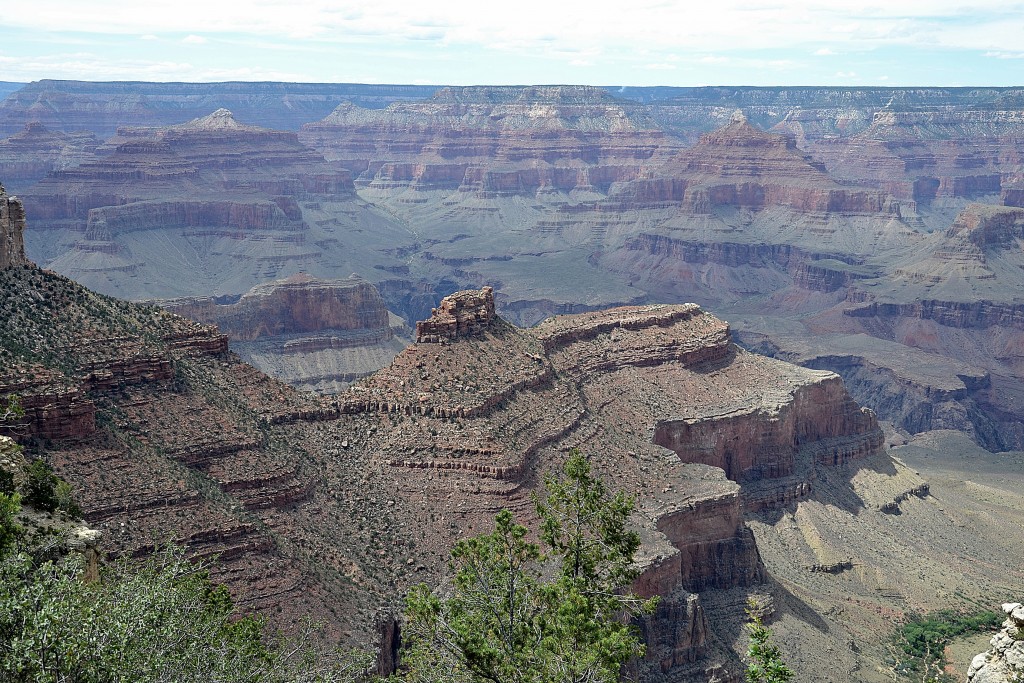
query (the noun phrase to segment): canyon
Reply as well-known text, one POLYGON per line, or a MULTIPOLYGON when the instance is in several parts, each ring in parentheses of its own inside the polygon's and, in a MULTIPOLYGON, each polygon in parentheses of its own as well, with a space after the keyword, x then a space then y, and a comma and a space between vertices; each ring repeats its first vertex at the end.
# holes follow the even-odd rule
POLYGON ((171 535, 200 556, 221 554, 217 571, 246 609, 262 610, 287 631, 306 613, 324 617, 337 639, 383 643, 379 667, 394 666, 396 598, 413 582, 442 580, 447 552, 456 539, 481 532, 502 506, 533 522, 531 496, 576 446, 605 480, 638 496, 643 572, 633 590, 663 597, 657 612, 640 624, 651 650, 635 672, 647 681, 741 680, 742 609, 751 595, 766 604, 776 635, 806 680, 889 680, 883 635, 904 614, 1012 598, 1024 577, 1010 559, 1020 512, 1021 387, 1022 93, 1019 89, 678 88, 332 86, 270 84, 100 84, 42 82, 17 90, 0 103, 0 168, 19 195, 0 204, 5 330, 0 395, 21 395, 32 425, 23 439, 77 487, 89 522, 105 532, 110 552, 138 554, 171 535), (302 92, 302 107, 279 104, 302 92))

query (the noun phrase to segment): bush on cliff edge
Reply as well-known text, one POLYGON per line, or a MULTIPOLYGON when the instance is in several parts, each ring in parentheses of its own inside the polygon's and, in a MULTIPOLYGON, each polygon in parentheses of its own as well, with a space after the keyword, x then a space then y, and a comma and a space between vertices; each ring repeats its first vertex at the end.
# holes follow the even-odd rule
POLYGON ((463 681, 501 683, 617 682, 622 666, 631 658, 644 655, 644 646, 628 618, 654 610, 656 599, 643 600, 622 590, 638 575, 633 559, 641 540, 626 525, 635 504, 621 492, 611 496, 601 481, 592 476, 588 461, 575 450, 565 464, 563 480, 546 480, 547 498, 534 501, 541 521, 540 545, 527 541, 528 530, 505 509, 497 515, 495 532, 457 542, 450 556, 454 578, 449 595, 438 595, 425 585, 414 586, 407 599, 406 648, 403 652, 404 677, 410 681, 463 681))
POLYGON ((78 552, 54 553, 60 539, 46 538, 47 547, 29 546, 14 520, 20 504, 17 495, 0 494, 0 680, 12 683, 147 683, 236 683, 246 682, 289 683, 320 683, 349 682, 361 679, 369 664, 367 658, 340 652, 324 652, 266 635, 261 618, 233 616, 233 603, 225 588, 211 584, 205 568, 190 561, 181 548, 169 548, 142 561, 123 559, 103 568, 100 582, 83 582, 84 559, 78 552))

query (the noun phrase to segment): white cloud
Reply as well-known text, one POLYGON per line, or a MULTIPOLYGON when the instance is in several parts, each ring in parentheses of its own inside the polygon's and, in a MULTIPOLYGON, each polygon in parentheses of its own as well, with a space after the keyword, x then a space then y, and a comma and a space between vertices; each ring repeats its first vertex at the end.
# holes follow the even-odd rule
POLYGON ((855 71, 838 71, 835 73, 835 77, 845 79, 855 79, 859 76, 855 71))
POLYGON ((107 59, 91 53, 71 53, 29 59, 0 55, 0 71, 7 78, 16 82, 25 82, 47 78, 59 78, 89 80, 124 80, 173 81, 180 80, 200 82, 211 82, 233 80, 255 80, 307 82, 320 80, 307 74, 249 67, 243 68, 210 68, 183 61, 165 60, 160 61, 112 59, 107 59))
POLYGON ((1024 59, 1024 52, 1016 52, 990 51, 983 54, 983 56, 1001 59, 1024 59))
MULTIPOLYGON (((755 69, 774 78, 812 69, 815 79, 839 65, 823 58, 843 54, 842 69, 859 71, 864 81, 874 80, 883 69, 899 83, 906 65, 866 66, 855 59, 857 55, 911 47, 937 51, 945 49, 968 50, 996 59, 1022 59, 1020 36, 1024 34, 1024 0, 796 0, 718 0, 702 5, 698 14, 687 0, 639 0, 633 3, 606 3, 598 11, 580 12, 578 4, 545 0, 517 0, 514 12, 497 12, 477 0, 430 2, 402 0, 250 0, 241 12, 237 3, 202 0, 44 0, 40 3, 10 2, 5 9, 0 42, 9 47, 14 40, 60 41, 62 51, 84 37, 93 53, 117 44, 118 35, 132 42, 133 54, 145 54, 148 66, 246 54, 252 56, 260 43, 277 57, 259 57, 266 73, 312 70, 323 80, 336 70, 347 73, 361 60, 373 62, 379 77, 445 79, 445 73, 457 73, 445 60, 466 60, 475 80, 480 78, 480 63, 490 59, 508 75, 515 69, 535 69, 529 78, 543 78, 545 60, 554 68, 578 67, 627 68, 653 79, 675 63, 674 82, 698 69, 706 79, 755 69), (184 46, 201 45, 204 39, 218 48, 186 51, 184 46), (408 55, 409 68, 379 66, 379 62, 397 64, 408 55), (302 52, 314 63, 305 66, 302 52)), ((120 46, 103 61, 105 72, 76 77, 113 79, 118 57, 127 52, 120 46)), ((197 77, 198 65, 173 77, 182 81, 197 77)), ((254 60, 239 57, 219 63, 252 64, 254 60)), ((124 74, 124 78, 147 78, 148 71, 124 74)), ((205 74, 218 68, 213 61, 205 74)))
POLYGON ((249 2, 242 12, 236 3, 201 0, 150 0, 143 5, 136 0, 48 0, 43 3, 10 3, 3 12, 6 26, 52 31, 137 34, 155 32, 190 34, 200 16, 205 34, 226 33, 313 39, 334 42, 358 41, 370 37, 446 41, 479 45, 516 45, 522 50, 534 50, 553 39, 568 47, 618 46, 625 48, 641 45, 660 52, 679 51, 681 44, 696 52, 741 45, 746 49, 810 47, 828 34, 832 50, 873 44, 910 43, 1010 51, 1019 50, 1020 35, 1024 34, 1024 6, 1014 0, 901 0, 744 0, 719 0, 703 5, 699 14, 684 0, 653 3, 611 3, 594 12, 580 12, 576 4, 536 0, 518 0, 515 12, 496 12, 477 0, 448 0, 439 3, 380 0, 372 3, 350 0, 265 0, 249 2))

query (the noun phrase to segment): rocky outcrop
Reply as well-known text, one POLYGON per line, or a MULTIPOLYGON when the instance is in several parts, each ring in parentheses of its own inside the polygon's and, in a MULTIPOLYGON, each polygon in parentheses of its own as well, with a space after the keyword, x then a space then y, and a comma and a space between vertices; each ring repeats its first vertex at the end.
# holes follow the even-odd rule
POLYGON ((682 461, 706 464, 723 469, 728 477, 737 481, 782 478, 794 473, 797 451, 813 443, 814 457, 820 462, 836 466, 880 452, 884 438, 871 411, 857 406, 848 395, 841 379, 833 375, 812 386, 798 388, 791 394, 767 395, 763 404, 740 407, 732 405, 728 412, 681 420, 667 419, 660 421, 655 428, 654 442, 676 451, 682 461))
POLYGON ((331 331, 373 334, 375 342, 387 340, 391 335, 388 313, 378 292, 371 284, 355 275, 346 280, 322 280, 301 274, 255 287, 234 301, 228 302, 209 297, 160 301, 162 307, 184 317, 215 325, 233 341, 253 341, 258 339, 296 334, 331 331))
POLYGON ((479 291, 461 291, 443 298, 438 307, 431 310, 431 319, 416 322, 416 343, 440 343, 479 333, 489 325, 494 317, 495 309, 493 287, 486 286, 479 291))
POLYGON ((1003 622, 1002 629, 992 638, 990 650, 975 657, 971 663, 967 677, 967 683, 1015 683, 1024 677, 1024 607, 1019 603, 1002 604, 1002 609, 1007 615, 1007 619, 1003 622))
POLYGON ((26 223, 24 207, 21 201, 16 197, 8 196, 2 185, 0 185, 0 269, 29 264, 25 255, 24 232, 26 223))
POLYGON ((712 631, 698 594, 687 594, 683 600, 660 600, 654 613, 643 617, 640 621, 640 629, 648 648, 647 659, 656 665, 656 670, 665 673, 699 661, 706 657, 709 647, 708 639, 712 631))

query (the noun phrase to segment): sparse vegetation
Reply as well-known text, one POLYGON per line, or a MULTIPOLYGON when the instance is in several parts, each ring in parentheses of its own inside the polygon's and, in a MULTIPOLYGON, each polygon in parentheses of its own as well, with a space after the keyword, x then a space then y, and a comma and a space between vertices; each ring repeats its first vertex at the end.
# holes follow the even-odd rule
POLYGON ((998 629, 1003 620, 1003 615, 994 611, 984 611, 969 613, 948 609, 924 615, 913 615, 899 629, 893 637, 890 649, 893 656, 892 667, 894 674, 906 680, 941 683, 955 680, 943 671, 946 664, 944 650, 951 640, 967 633, 998 629))
POLYGON ((459 541, 451 553, 454 578, 451 597, 441 597, 422 584, 413 588, 407 599, 407 647, 402 654, 405 681, 576 682, 618 681, 622 664, 644 653, 644 646, 628 620, 631 616, 651 612, 657 603, 621 591, 637 574, 632 560, 639 545, 639 536, 625 528, 634 503, 622 493, 611 496, 602 483, 591 475, 589 464, 579 452, 572 453, 565 466, 563 480, 547 479, 547 498, 535 501, 542 524, 539 534, 542 545, 527 541, 528 530, 506 509, 496 516, 494 532, 459 541))
POLYGON ((747 614, 751 621, 747 626, 750 633, 748 655, 750 662, 745 673, 745 682, 750 683, 785 683, 793 678, 794 673, 783 660, 780 648, 771 642, 772 631, 764 625, 760 614, 760 605, 752 600, 748 603, 747 614))
POLYGON ((0 495, 0 679, 14 683, 153 681, 216 681, 319 682, 328 683, 362 679, 370 657, 346 652, 328 652, 266 635, 262 619, 251 617, 235 618, 233 602, 224 587, 211 584, 205 566, 188 560, 181 549, 169 548, 141 562, 124 559, 104 568, 100 583, 82 581, 83 557, 73 552, 56 558, 25 545, 24 536, 13 521, 19 506, 18 496, 0 495))

